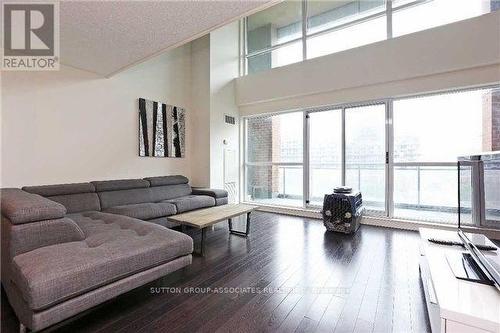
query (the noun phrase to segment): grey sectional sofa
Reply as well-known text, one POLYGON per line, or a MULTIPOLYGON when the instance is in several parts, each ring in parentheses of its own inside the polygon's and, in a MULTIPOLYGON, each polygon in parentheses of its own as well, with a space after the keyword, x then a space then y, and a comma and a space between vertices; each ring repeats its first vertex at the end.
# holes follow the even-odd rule
POLYGON ((191 188, 185 176, 166 176, 140 179, 97 181, 86 183, 23 187, 22 189, 1 189, 2 268, 1 280, 10 302, 22 324, 32 330, 39 330, 68 318, 103 302, 190 264, 192 259, 193 243, 191 237, 168 228, 176 226, 168 221, 168 216, 182 212, 227 203, 227 192, 222 190, 196 189, 191 188))

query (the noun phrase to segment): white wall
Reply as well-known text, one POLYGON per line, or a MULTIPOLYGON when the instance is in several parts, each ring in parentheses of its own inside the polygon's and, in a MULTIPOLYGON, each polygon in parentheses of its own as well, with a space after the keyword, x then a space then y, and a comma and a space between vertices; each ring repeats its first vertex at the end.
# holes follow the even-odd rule
POLYGON ((239 30, 239 22, 234 22, 224 27, 216 30, 210 33, 210 186, 214 188, 224 188, 224 149, 232 149, 235 153, 236 163, 230 165, 234 170, 237 175, 238 169, 239 143, 239 113, 235 101, 234 79, 238 77, 239 73, 239 46, 238 42, 239 30), (235 116, 236 120, 236 125, 225 124, 224 120, 224 114, 235 116), (223 143, 225 139, 226 144, 223 143))
MULTIPOLYGON (((208 35, 191 42, 191 72, 192 106, 195 122, 193 126, 193 163, 191 167, 191 175, 192 183, 197 186, 209 186, 215 188, 224 188, 224 149, 233 149, 237 157, 239 150, 238 124, 232 125, 224 123, 224 114, 233 115, 238 123, 239 113, 235 100, 234 79, 238 77, 239 71, 239 46, 238 42, 239 30, 239 22, 234 22, 212 32, 208 35)), ((234 164, 235 172, 238 173, 238 160, 234 164)))
POLYGON ((124 178, 141 177, 157 175, 180 174, 191 176, 191 166, 193 162, 193 125, 196 121, 192 111, 191 97, 190 44, 127 70, 109 79, 103 78, 90 73, 63 66, 59 72, 2 72, 1 155, 1 187, 124 178), (167 158, 138 157, 138 119, 137 100, 139 96, 185 107, 187 111, 186 146, 187 157, 181 159, 167 158))
MULTIPOLYGON (((88 181, 93 180, 127 178, 174 174, 182 174, 188 176, 194 186, 224 187, 224 147, 234 148, 238 157, 238 125, 224 124, 224 114, 234 115, 238 121, 238 109, 235 103, 234 80, 238 75, 239 65, 238 41, 239 27, 235 22, 179 48, 109 78, 65 66, 56 72, 2 72, 1 153, 1 187, 88 181), (181 159, 167 158, 142 158, 138 156, 138 118, 137 101, 139 97, 147 98, 185 107, 187 111, 186 138, 186 157, 181 159)), ((238 162, 233 167, 238 170, 238 162)))
POLYGON ((299 63, 239 78, 236 84, 239 109, 242 115, 246 115, 287 110, 306 107, 354 102, 461 87, 465 87, 500 82, 500 10, 489 14, 416 33, 313 59, 299 63))
POLYGON ((193 115, 192 140, 192 146, 193 162, 191 166, 191 176, 192 184, 196 186, 205 187, 210 186, 210 38, 208 35, 191 42, 191 95, 193 115))

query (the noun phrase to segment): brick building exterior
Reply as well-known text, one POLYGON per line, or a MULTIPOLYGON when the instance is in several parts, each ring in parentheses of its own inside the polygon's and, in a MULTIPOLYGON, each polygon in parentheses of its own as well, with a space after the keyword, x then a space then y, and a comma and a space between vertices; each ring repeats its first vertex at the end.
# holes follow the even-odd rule
POLYGON ((492 99, 491 103, 492 109, 492 120, 491 125, 492 123, 491 133, 492 141, 491 150, 500 150, 500 90, 494 90, 492 93, 492 99))
MULTIPOLYGON (((266 162, 279 161, 281 152, 280 147, 280 121, 279 117, 265 117, 247 120, 247 158, 249 162, 266 162)), ((269 165, 270 166, 249 166, 247 170, 247 194, 254 198, 272 198, 274 193, 279 193, 279 171, 277 167, 269 165)))
POLYGON ((500 89, 495 89, 490 92, 485 94, 483 97, 483 129, 482 138, 483 136, 482 149, 484 151, 496 151, 500 150, 500 89))

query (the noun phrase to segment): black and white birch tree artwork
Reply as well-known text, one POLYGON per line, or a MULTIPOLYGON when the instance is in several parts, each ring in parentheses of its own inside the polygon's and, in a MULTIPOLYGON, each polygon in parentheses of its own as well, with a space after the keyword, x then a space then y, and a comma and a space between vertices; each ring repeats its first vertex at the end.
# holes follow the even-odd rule
POLYGON ((180 158, 185 156, 185 110, 182 108, 140 98, 139 101, 139 156, 167 157, 178 157, 180 158))

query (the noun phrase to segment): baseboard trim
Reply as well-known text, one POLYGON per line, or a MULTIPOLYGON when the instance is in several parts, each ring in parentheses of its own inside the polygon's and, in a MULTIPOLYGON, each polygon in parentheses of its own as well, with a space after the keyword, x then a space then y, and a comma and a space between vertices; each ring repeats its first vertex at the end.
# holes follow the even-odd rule
MULTIPOLYGON (((395 219, 391 219, 383 217, 364 216, 360 222, 363 224, 381 227, 416 231, 420 228, 429 228, 447 230, 456 230, 458 226, 450 224, 450 225, 428 222, 395 219)), ((321 212, 317 210, 265 205, 266 206, 256 205, 258 211, 268 212, 293 216, 303 217, 317 219, 321 220, 322 218, 321 212)), ((492 239, 500 239, 500 230, 488 228, 480 228, 469 226, 463 226, 462 229, 467 232, 479 233, 483 234, 492 239)), ((255 203, 245 203, 247 204, 251 204, 255 205, 255 203)))
POLYGON ((310 218, 318 219, 322 219, 322 216, 319 210, 313 210, 294 208, 275 206, 260 206, 257 210, 265 212, 275 213, 294 216, 310 218))

